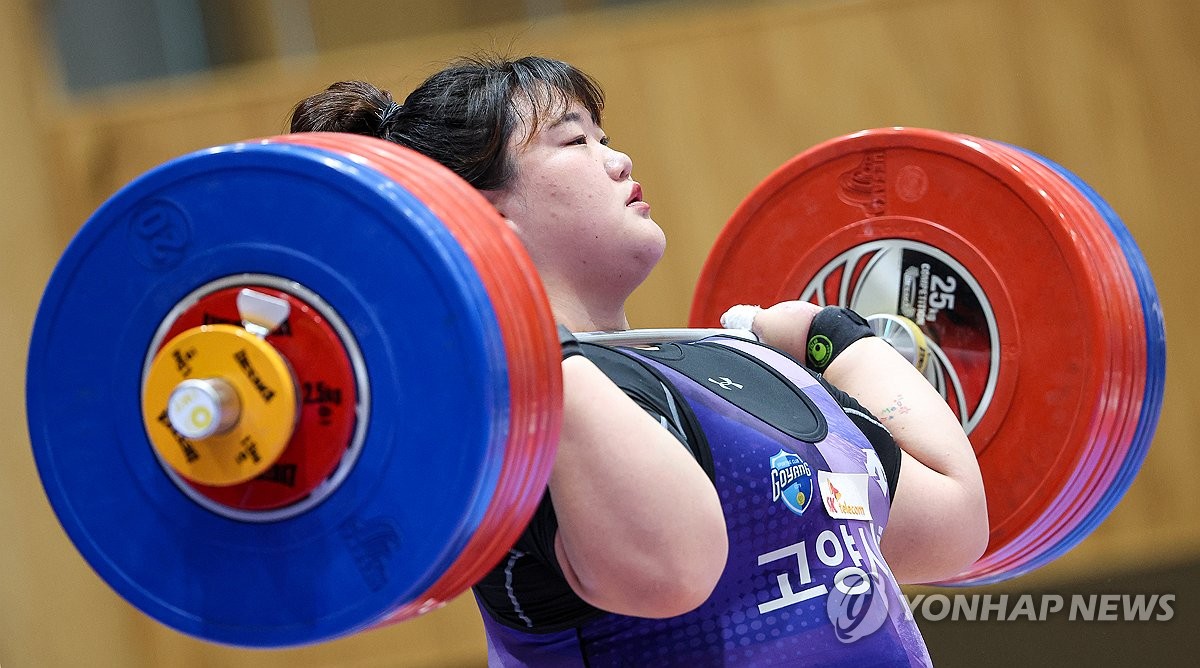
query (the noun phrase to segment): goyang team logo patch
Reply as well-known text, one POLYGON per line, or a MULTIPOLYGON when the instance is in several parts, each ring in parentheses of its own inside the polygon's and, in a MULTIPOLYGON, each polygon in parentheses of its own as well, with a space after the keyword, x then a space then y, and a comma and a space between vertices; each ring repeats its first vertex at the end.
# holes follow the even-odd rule
POLYGON ((796 454, 781 450, 770 459, 771 467, 772 501, 782 500, 787 508, 798 515, 803 515, 813 496, 813 472, 810 466, 796 454))

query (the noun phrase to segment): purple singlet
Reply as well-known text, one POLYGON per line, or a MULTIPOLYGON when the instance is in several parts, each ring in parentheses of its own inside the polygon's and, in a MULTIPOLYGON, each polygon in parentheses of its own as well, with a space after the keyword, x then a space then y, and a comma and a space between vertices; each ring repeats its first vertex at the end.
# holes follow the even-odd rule
POLYGON ((519 631, 497 623, 484 612, 491 666, 599 667, 604 666, 931 666, 923 641, 878 546, 891 508, 887 480, 875 450, 830 394, 806 371, 789 358, 759 344, 717 336, 702 345, 726 347, 725 355, 748 354, 782 375, 809 398, 828 426, 826 437, 813 444, 788 435, 722 396, 738 389, 737 378, 694 379, 661 362, 640 356, 677 388, 695 414, 711 448, 717 488, 727 523, 730 550, 725 570, 709 599, 693 612, 669 619, 645 619, 608 613, 565 631, 542 634, 519 631))

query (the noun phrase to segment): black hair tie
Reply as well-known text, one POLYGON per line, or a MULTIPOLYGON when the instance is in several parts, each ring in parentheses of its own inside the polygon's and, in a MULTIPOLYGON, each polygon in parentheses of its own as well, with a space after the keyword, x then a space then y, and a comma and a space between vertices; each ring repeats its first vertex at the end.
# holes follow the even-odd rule
POLYGON ((380 122, 380 126, 385 132, 389 125, 393 122, 395 118, 402 109, 403 106, 393 101, 379 114, 380 122))

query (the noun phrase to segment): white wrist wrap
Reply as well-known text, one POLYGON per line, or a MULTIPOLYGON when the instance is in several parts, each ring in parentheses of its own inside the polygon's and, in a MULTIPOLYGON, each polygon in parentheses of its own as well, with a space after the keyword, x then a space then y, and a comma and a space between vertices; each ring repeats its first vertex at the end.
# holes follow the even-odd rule
POLYGON ((720 321, 723 328, 730 329, 751 330, 753 322, 758 313, 763 310, 758 305, 734 305, 721 316, 720 321))

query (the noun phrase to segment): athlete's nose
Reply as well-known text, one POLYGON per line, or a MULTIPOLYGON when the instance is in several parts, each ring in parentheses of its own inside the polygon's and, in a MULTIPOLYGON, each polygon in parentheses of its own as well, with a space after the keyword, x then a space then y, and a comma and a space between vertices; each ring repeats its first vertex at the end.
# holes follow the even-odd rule
POLYGON ((632 160, 628 155, 620 151, 614 149, 610 149, 610 156, 606 159, 605 166, 608 173, 615 181, 623 181, 631 177, 632 169, 632 160))

